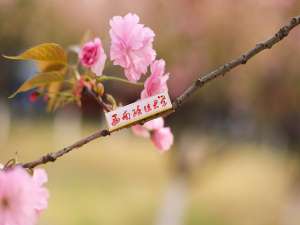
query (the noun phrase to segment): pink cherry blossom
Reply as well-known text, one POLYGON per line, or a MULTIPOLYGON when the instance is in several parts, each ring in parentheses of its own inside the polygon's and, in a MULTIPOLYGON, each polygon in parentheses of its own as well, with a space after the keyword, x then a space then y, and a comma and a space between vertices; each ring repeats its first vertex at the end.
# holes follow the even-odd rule
POLYGON ((142 74, 144 74, 147 72, 147 68, 152 62, 156 58, 156 53, 153 48, 153 42, 155 34, 151 29, 139 23, 139 17, 135 14, 130 13, 123 17, 119 16, 113 17, 110 21, 111 30, 109 31, 111 39, 111 43, 110 56, 113 61, 114 65, 118 65, 124 68, 125 75, 129 81, 135 82, 139 80, 142 74))
POLYGON ((150 137, 150 132, 153 130, 162 128, 164 125, 164 121, 162 117, 160 117, 155 119, 154 119, 145 123, 143 126, 138 124, 139 125, 132 126, 132 130, 135 135, 147 138, 150 137))
POLYGON ((49 194, 48 190, 44 187, 42 186, 48 181, 48 177, 46 172, 42 169, 35 169, 32 178, 35 184, 36 189, 36 193, 38 197, 37 200, 35 207, 36 212, 39 214, 48 207, 48 202, 49 194))
POLYGON ((165 127, 154 131, 151 136, 151 139, 156 147, 161 151, 165 151, 169 149, 170 149, 171 145, 172 146, 174 139, 173 135, 170 128, 169 127, 165 127))
POLYGON ((139 125, 135 125, 131 127, 133 133, 138 136, 146 138, 150 137, 150 133, 148 129, 147 130, 144 126, 137 124, 139 125))
POLYGON ((95 40, 85 43, 79 52, 79 58, 81 63, 84 67, 89 68, 98 76, 102 75, 102 74, 104 67, 105 62, 107 57, 102 46, 101 40, 98 38, 93 39, 95 40))
POLYGON ((151 137, 151 139, 155 146, 161 151, 165 151, 169 149, 173 143, 173 134, 171 133, 171 129, 168 127, 164 127, 164 118, 160 117, 147 122, 142 126, 143 125, 136 125, 132 127, 132 130, 135 135, 147 138, 151 137))
POLYGON ((38 216, 38 212, 46 207, 45 199, 46 193, 46 189, 42 188, 42 185, 45 181, 45 173, 43 176, 39 170, 36 175, 32 178, 26 171, 26 170, 20 167, 16 167, 5 171, 0 169, 0 225, 31 225, 35 224, 38 216), (43 200, 44 205, 40 204, 43 200))
POLYGON ((162 60, 157 60, 152 63, 151 66, 151 74, 146 80, 144 84, 144 89, 141 93, 141 97, 142 99, 161 93, 168 90, 167 81, 169 78, 169 74, 164 74, 165 72, 165 61, 161 59, 162 60))
POLYGON ((164 127, 164 119, 162 117, 158 117, 158 118, 152 120, 145 123, 143 126, 150 131, 153 130, 159 129, 163 127, 164 127))

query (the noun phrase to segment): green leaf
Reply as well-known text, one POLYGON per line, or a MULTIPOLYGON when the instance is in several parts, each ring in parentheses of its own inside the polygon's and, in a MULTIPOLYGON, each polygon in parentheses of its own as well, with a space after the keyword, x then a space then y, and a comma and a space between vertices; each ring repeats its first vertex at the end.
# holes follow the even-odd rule
POLYGON ((18 93, 27 91, 33 88, 39 87, 50 84, 50 83, 62 81, 66 78, 65 77, 66 70, 63 70, 59 71, 55 71, 39 73, 38 74, 21 85, 17 91, 10 96, 8 97, 11 98, 15 97, 18 93))
POLYGON ((64 64, 67 64, 67 58, 66 54, 64 50, 60 45, 53 43, 44 43, 31 48, 27 50, 21 54, 17 56, 4 56, 5 58, 17 60, 34 60, 39 61, 56 62, 64 64))

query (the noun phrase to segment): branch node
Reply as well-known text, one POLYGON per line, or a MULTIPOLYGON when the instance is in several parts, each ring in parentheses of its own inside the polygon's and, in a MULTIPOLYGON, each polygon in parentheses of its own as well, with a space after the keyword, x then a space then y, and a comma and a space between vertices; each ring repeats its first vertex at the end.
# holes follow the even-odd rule
POLYGON ((244 53, 242 56, 241 64, 246 64, 248 60, 247 61, 247 57, 244 53))
POLYGON ((265 44, 263 43, 258 43, 257 45, 256 43, 256 48, 261 48, 259 49, 264 48, 265 48, 265 44))
POLYGON ((53 162, 57 159, 51 155, 51 153, 46 154, 48 155, 43 156, 42 161, 44 162, 48 162, 49 161, 53 162))
POLYGON ((278 33, 277 32, 275 36, 281 40, 289 34, 289 28, 285 26, 281 28, 278 33))
POLYGON ((195 84, 198 88, 199 87, 203 85, 203 83, 201 79, 202 78, 200 78, 196 80, 195 84))
POLYGON ((296 25, 298 22, 298 18, 294 17, 291 19, 291 23, 292 25, 296 25))
POLYGON ((105 129, 106 130, 102 130, 101 132, 101 136, 105 137, 106 136, 110 135, 110 132, 109 131, 105 129))
POLYGON ((224 75, 230 70, 230 66, 227 62, 226 65, 225 63, 222 70, 223 70, 222 76, 226 76, 224 75))

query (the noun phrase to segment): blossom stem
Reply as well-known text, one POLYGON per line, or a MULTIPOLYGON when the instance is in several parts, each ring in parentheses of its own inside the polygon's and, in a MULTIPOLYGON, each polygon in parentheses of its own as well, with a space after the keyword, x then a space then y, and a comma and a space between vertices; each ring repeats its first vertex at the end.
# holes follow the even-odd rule
POLYGON ((112 110, 110 105, 106 104, 102 99, 101 96, 99 96, 91 90, 89 89, 87 89, 89 94, 93 97, 94 97, 97 102, 100 106, 102 106, 106 113, 107 112, 108 112, 112 110))
POLYGON ((116 81, 128 84, 140 86, 142 86, 145 84, 142 82, 136 82, 136 83, 128 81, 128 80, 118 77, 103 75, 101 76, 96 78, 96 80, 100 82, 105 81, 116 81))

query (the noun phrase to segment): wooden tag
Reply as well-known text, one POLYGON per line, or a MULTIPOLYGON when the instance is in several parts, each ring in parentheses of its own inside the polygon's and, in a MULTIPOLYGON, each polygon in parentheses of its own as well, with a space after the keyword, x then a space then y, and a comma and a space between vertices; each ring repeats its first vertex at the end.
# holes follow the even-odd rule
POLYGON ((106 120, 108 124, 109 131, 111 131, 125 127, 131 124, 153 116, 157 114, 168 110, 172 108, 172 104, 169 96, 167 91, 162 93, 145 99, 139 100, 135 102, 122 107, 120 107, 113 111, 105 113, 106 120))

